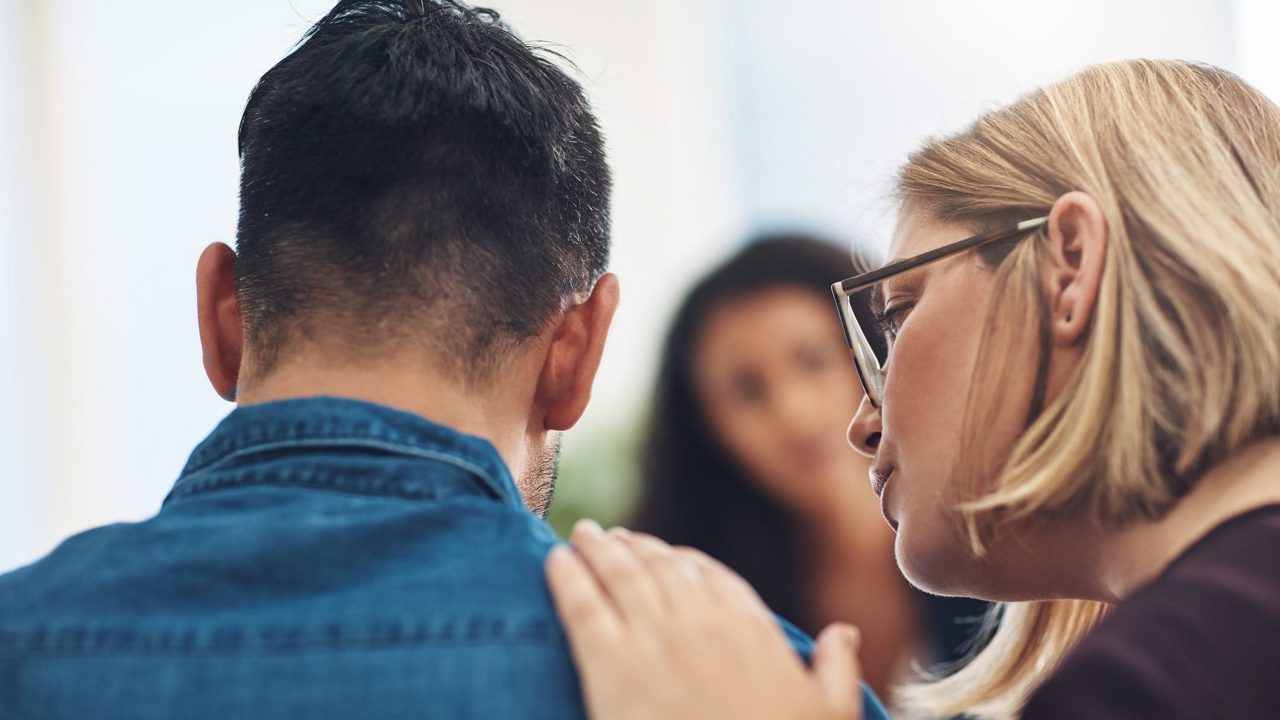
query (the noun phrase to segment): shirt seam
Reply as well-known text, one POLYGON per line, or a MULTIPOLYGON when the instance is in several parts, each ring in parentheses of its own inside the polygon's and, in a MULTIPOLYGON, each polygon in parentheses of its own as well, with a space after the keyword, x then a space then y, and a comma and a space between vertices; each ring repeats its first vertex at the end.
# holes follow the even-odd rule
POLYGON ((550 623, 533 623, 517 628, 470 627, 435 629, 393 623, 376 634, 365 633, 330 637, 296 637, 301 628, 265 628, 251 634, 238 626, 221 629, 223 636, 218 636, 219 629, 215 628, 213 637, 208 637, 209 629, 186 628, 168 632, 138 632, 132 629, 110 630, 73 626, 45 632, 7 633, 8 637, 0 636, 0 660, 41 655, 81 656, 90 654, 113 655, 236 654, 287 654, 318 650, 423 647, 438 645, 502 645, 516 643, 557 643, 564 638, 550 623), (207 637, 196 638, 198 633, 207 637))
POLYGON ((21 649, 15 652, 0 652, 0 661, 29 659, 35 657, 144 656, 215 655, 299 655, 322 651, 348 651, 468 646, 472 647, 522 645, 555 646, 562 641, 555 636, 522 635, 514 636, 471 638, 437 638, 417 640, 383 641, 370 640, 333 643, 325 641, 310 641, 284 646, 248 645, 232 645, 228 646, 208 645, 143 648, 132 648, 116 646, 95 646, 80 648, 41 648, 21 649))
POLYGON ((445 452, 430 450, 397 443, 367 439, 324 438, 320 439, 296 439, 255 444, 229 452, 191 472, 180 477, 174 488, 173 495, 189 495, 186 489, 195 482, 197 488, 208 488, 227 483, 215 479, 211 480, 202 478, 233 460, 263 452, 300 448, 337 447, 345 448, 362 447, 381 450, 435 461, 454 466, 481 478, 491 490, 500 497, 506 497, 501 485, 486 468, 445 452))

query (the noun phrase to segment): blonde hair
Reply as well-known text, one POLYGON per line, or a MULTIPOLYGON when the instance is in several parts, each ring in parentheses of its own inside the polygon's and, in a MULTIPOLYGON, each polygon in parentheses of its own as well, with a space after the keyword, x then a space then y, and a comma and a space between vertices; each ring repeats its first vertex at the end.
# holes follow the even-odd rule
MULTIPOLYGON (((1062 194, 1078 190, 1092 195, 1105 215, 1110 235, 1099 292, 1081 362, 1060 393, 1042 408, 1033 408, 1027 427, 997 473, 985 472, 976 432, 995 411, 1008 338, 1031 332, 1043 343, 1046 318, 1037 270, 1043 245, 1032 240, 1015 244, 995 264, 992 302, 969 401, 964 463, 974 471, 959 482, 962 516, 975 553, 982 554, 985 538, 1046 514, 1078 513, 1110 528, 1164 515, 1208 467, 1255 439, 1280 433, 1280 110, 1239 78, 1215 67, 1174 61, 1137 60, 1096 66, 984 116, 960 135, 927 143, 900 171, 898 186, 903 206, 941 220, 982 228, 1044 215, 1062 194)), ((904 688, 900 699, 908 706, 932 714, 1014 718, 1034 690, 1109 609, 1102 603, 1078 599, 1005 604, 988 645, 951 676, 904 688)))

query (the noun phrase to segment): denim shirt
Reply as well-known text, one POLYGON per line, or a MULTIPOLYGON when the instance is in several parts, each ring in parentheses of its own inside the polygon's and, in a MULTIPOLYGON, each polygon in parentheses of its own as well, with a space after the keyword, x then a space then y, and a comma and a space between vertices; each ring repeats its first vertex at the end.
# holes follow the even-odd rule
MULTIPOLYGON (((558 539, 547 525, 526 510, 508 470, 491 444, 394 409, 347 399, 309 398, 237 408, 195 450, 159 513, 147 521, 96 528, 68 539, 43 560, 0 577, 0 718, 579 718, 585 716, 576 674, 543 579, 543 559, 558 539)), ((788 627, 794 646, 806 657, 811 647, 808 638, 788 627)), ((868 718, 879 717, 868 695, 868 718)))

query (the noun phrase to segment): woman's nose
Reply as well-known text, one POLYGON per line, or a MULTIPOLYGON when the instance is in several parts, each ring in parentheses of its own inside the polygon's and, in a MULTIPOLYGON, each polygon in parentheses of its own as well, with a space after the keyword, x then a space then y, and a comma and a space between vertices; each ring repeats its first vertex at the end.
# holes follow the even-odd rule
POLYGON ((868 457, 874 457, 881 438, 881 419, 880 410, 872 405, 870 401, 864 396, 848 428, 847 437, 850 446, 859 453, 868 457))

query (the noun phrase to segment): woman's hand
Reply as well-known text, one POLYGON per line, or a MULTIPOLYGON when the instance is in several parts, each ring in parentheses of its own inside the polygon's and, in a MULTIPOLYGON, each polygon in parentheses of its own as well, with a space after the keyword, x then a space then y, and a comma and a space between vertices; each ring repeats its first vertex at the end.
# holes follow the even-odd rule
POLYGON ((745 581, 711 558, 688 548, 673 548, 654 537, 619 529, 604 533, 596 523, 579 522, 570 540, 577 552, 558 546, 547 559, 547 574, 557 609, 565 628, 584 689, 588 711, 595 720, 717 719, 861 718, 861 699, 857 661, 858 632, 849 625, 831 625, 818 638, 812 670, 806 668, 761 600, 745 581))

